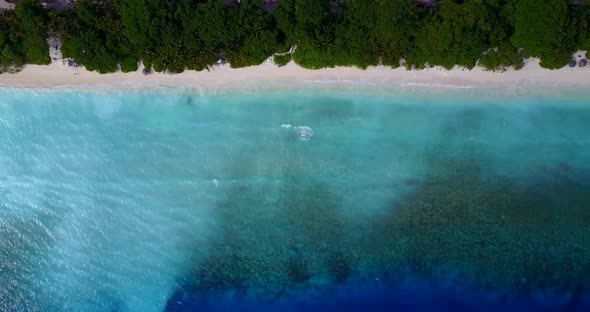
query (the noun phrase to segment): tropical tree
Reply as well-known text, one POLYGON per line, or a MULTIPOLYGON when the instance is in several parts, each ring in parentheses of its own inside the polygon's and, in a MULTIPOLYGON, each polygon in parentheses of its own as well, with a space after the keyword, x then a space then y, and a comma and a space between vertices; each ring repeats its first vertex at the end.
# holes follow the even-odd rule
POLYGON ((48 46, 46 39, 47 35, 46 20, 47 22, 47 11, 45 11, 41 5, 39 0, 22 0, 15 6, 15 12, 23 31, 23 47, 26 54, 26 62, 33 64, 49 64, 51 60, 50 61, 48 46))
POLYGON ((569 61, 572 51, 569 51, 569 47, 565 46, 566 33, 565 31, 568 18, 568 8, 566 0, 546 0, 542 1, 532 0, 520 0, 516 7, 515 31, 512 41, 516 47, 523 48, 528 55, 541 58, 541 65, 550 68, 558 68, 564 66, 569 61))

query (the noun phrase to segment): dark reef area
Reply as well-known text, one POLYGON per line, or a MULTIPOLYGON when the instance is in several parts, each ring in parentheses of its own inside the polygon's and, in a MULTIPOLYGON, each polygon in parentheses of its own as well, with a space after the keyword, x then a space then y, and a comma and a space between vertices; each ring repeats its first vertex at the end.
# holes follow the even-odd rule
POLYGON ((182 282, 184 286, 170 298, 166 311, 279 310, 316 311, 334 309, 342 311, 365 310, 384 311, 396 308, 405 310, 506 311, 587 311, 590 306, 588 295, 590 287, 590 174, 563 162, 551 167, 535 168, 537 175, 517 180, 490 173, 481 161, 433 157, 427 160, 431 174, 421 181, 407 181, 414 186, 413 190, 371 219, 351 221, 339 214, 337 201, 326 186, 310 178, 284 177, 277 201, 268 201, 263 194, 277 190, 267 185, 238 187, 217 210, 225 222, 221 230, 224 234, 214 245, 213 252, 182 282), (261 209, 273 210, 263 214, 261 209))

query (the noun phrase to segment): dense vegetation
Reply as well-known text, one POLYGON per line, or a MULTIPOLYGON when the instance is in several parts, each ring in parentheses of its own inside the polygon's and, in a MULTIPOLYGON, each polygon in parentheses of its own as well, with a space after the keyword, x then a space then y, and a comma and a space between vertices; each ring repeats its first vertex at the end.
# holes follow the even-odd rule
POLYGON ((0 73, 7 71, 12 72, 16 71, 23 65, 27 63, 32 64, 49 64, 50 60, 48 52, 47 37, 46 30, 47 12, 40 6, 38 0, 21 0, 14 11, 5 11, 0 13, 0 73))
MULTIPOLYGON (((542 66, 553 69, 565 66, 576 49, 590 49, 590 6, 582 5, 574 6, 567 0, 446 0, 434 7, 420 7, 410 0, 280 0, 276 8, 261 0, 242 0, 240 4, 229 0, 79 0, 72 8, 61 11, 45 10, 39 0, 21 0, 14 9, 0 13, 0 72, 17 70, 24 64, 46 64, 50 62, 46 37, 61 36, 63 55, 90 70, 96 70, 102 73, 137 70, 139 60, 156 71, 181 72, 186 69, 202 70, 221 59, 235 68, 259 64, 275 53, 283 53, 296 46, 292 59, 301 66, 312 69, 337 66, 357 66, 361 68, 381 64, 394 67, 404 64, 408 67, 422 68, 437 65, 449 68, 458 65, 469 68, 479 65, 489 70, 503 70, 510 66, 521 68, 525 56, 540 57, 542 66)), ((283 56, 276 58, 281 65, 292 57, 283 56)))

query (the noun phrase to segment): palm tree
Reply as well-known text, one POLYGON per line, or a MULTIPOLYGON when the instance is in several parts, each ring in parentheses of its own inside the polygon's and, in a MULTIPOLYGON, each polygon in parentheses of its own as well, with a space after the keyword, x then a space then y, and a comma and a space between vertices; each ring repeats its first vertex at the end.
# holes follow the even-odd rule
POLYGON ((48 20, 47 27, 48 31, 51 36, 55 36, 60 32, 64 30, 65 20, 64 16, 61 15, 58 11, 54 10, 49 10, 48 15, 48 20))

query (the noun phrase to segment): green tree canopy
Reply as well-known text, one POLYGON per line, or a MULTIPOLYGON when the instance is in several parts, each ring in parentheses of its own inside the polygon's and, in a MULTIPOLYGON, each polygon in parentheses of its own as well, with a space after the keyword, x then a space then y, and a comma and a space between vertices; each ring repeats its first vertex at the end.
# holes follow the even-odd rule
POLYGON ((40 3, 40 0, 22 0, 16 5, 15 10, 16 16, 19 20, 22 27, 23 35, 23 45, 26 56, 26 63, 39 64, 43 65, 51 62, 48 51, 46 22, 47 20, 47 11, 43 9, 40 3))
POLYGON ((401 57, 405 56, 412 46, 412 39, 415 25, 418 21, 416 7, 407 0, 393 0, 389 1, 375 0, 351 0, 345 2, 342 25, 339 29, 338 35, 343 41, 343 45, 352 52, 358 63, 363 64, 365 57, 369 62, 376 63, 380 57, 383 64, 397 67, 401 57))
POLYGON ((14 72, 19 70, 26 62, 26 57, 21 37, 25 34, 21 28, 20 24, 16 22, 18 20, 14 11, 5 11, 0 13, 0 73, 7 72, 14 72))
POLYGON ((520 0, 516 6, 515 32, 512 41, 515 46, 524 49, 528 55, 542 58, 546 56, 554 54, 563 45, 565 37, 565 30, 568 12, 568 8, 565 0, 545 0, 541 1, 535 0, 520 0))
POLYGON ((38 0, 20 0, 14 11, 0 12, 0 71, 17 70, 26 63, 45 64, 50 62, 46 40, 48 36, 61 35, 63 55, 88 68, 103 73, 117 71, 135 71, 139 60, 156 70, 177 73, 186 69, 203 70, 221 59, 229 62, 233 68, 259 64, 276 52, 283 53, 296 44, 295 54, 283 56, 285 60, 293 59, 300 66, 311 69, 339 66, 356 66, 362 68, 379 64, 396 67, 402 57, 406 59, 406 65, 422 68, 429 64, 450 68, 456 65, 472 68, 478 64, 489 70, 504 70, 509 67, 521 68, 525 55, 540 57, 542 67, 557 68, 566 65, 575 49, 590 49, 590 6, 570 6, 568 0, 446 0, 434 7, 417 7, 414 0, 280 0, 274 9, 257 0, 243 0, 239 2, 221 0, 76 0, 74 7, 61 11, 45 10, 38 0))
POLYGON ((86 0, 76 2, 75 8, 64 13, 68 26, 62 32, 62 53, 64 57, 72 58, 78 65, 83 65, 89 70, 104 73, 114 72, 120 68, 125 71, 132 71, 137 70, 137 53, 135 47, 125 35, 123 21, 119 12, 119 2, 115 0, 107 1, 86 0))
POLYGON ((445 1, 427 17, 421 21, 415 41, 415 47, 408 57, 408 65, 415 65, 420 68, 427 62, 433 65, 439 65, 451 69, 455 64, 470 68, 474 67, 481 54, 489 47, 489 38, 494 28, 492 23, 493 19, 493 11, 490 6, 486 5, 487 1, 481 0, 470 0, 460 3, 455 1, 445 1))

